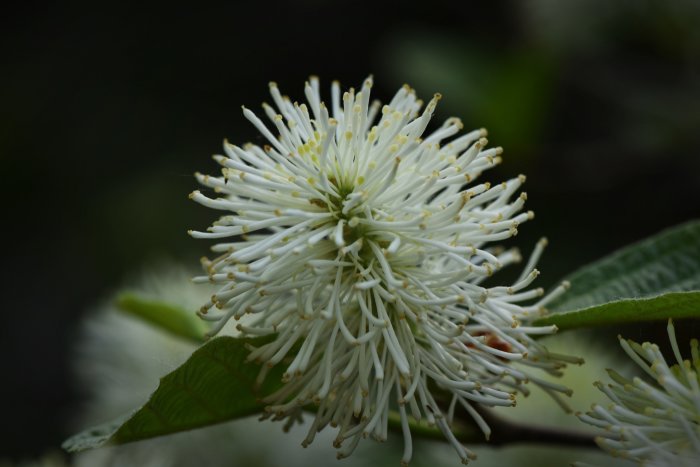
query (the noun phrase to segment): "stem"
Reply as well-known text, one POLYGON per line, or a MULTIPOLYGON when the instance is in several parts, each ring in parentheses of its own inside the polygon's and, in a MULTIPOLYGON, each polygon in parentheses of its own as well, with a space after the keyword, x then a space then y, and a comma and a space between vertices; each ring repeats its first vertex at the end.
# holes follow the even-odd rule
MULTIPOLYGON (((595 441, 596 433, 555 426, 532 425, 513 421, 496 415, 490 410, 474 404, 475 408, 488 424, 492 431, 490 439, 486 440, 483 434, 468 414, 461 412, 459 417, 455 417, 452 430, 458 440, 466 444, 488 444, 494 446, 501 446, 520 443, 545 444, 551 446, 563 446, 597 448, 595 441)), ((442 433, 434 426, 430 426, 410 420, 409 425, 414 436, 425 439, 444 440, 442 433)), ((391 430, 400 432, 401 428, 399 415, 395 412, 390 412, 389 419, 389 426, 391 430)))
POLYGON ((595 440, 596 434, 591 432, 555 426, 533 425, 512 421, 496 415, 491 411, 475 404, 475 408, 491 428, 492 432, 489 444, 500 446, 517 443, 533 443, 562 446, 597 447, 595 440))

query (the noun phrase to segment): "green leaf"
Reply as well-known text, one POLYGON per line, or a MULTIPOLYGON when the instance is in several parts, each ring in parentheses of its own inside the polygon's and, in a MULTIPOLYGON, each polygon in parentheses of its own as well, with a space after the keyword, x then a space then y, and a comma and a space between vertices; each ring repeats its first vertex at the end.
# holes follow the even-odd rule
POLYGON ((281 385, 282 366, 271 368, 261 386, 254 384, 260 369, 258 364, 247 362, 248 345, 258 346, 267 341, 269 337, 251 339, 247 338, 219 337, 207 343, 194 352, 184 364, 161 379, 159 386, 144 406, 139 409, 124 422, 116 421, 86 430, 70 438, 63 444, 63 448, 71 452, 93 448, 108 444, 120 444, 215 424, 261 412, 264 406, 260 399, 270 394, 281 385))
POLYGON ((619 300, 567 313, 554 314, 536 321, 536 325, 549 325, 554 324, 558 326, 560 330, 571 329, 594 326, 613 325, 625 323, 646 321, 688 318, 700 318, 700 292, 671 292, 654 297, 648 298, 619 300))
MULTIPOLYGON (((262 412, 264 405, 260 399, 280 388, 284 365, 279 365, 269 370, 263 384, 256 386, 255 381, 259 373, 260 365, 246 360, 248 345, 260 346, 270 339, 266 337, 248 338, 219 337, 202 346, 181 366, 161 379, 160 385, 145 405, 132 414, 78 433, 64 442, 62 447, 69 452, 77 452, 107 445, 122 444, 220 423, 262 412)), ((454 434, 463 442, 484 442, 484 436, 470 417, 467 421, 456 420, 453 427, 454 434)), ((410 421, 409 425, 414 436, 430 439, 445 440, 440 430, 423 422, 410 421)), ((401 432, 401 423, 397 413, 391 412, 389 418, 389 427, 394 431, 401 432)))
POLYGON ((159 301, 145 299, 133 293, 124 293, 119 296, 116 301, 117 307, 122 311, 137 317, 149 323, 174 335, 194 341, 200 345, 204 341, 204 334, 208 329, 205 323, 193 313, 171 304, 159 301))
POLYGON ((693 221, 667 230, 633 245, 624 248, 575 272, 567 278, 572 288, 550 307, 556 312, 535 322, 539 325, 556 325, 561 329, 570 329, 590 326, 612 325, 620 323, 695 317, 700 319, 700 221, 693 221))

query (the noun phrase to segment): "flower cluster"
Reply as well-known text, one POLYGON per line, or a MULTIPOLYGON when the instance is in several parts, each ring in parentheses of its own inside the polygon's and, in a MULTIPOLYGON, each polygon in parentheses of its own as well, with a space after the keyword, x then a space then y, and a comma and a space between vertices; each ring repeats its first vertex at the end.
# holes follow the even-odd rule
POLYGON ((673 466, 698 465, 700 461, 700 359, 697 340, 691 340, 691 360, 683 360, 676 339, 673 324, 669 319, 668 333, 676 364, 669 366, 657 345, 646 342, 642 344, 620 338, 620 344, 629 357, 651 377, 657 384, 649 383, 638 377, 629 379, 612 370, 607 371, 615 384, 604 385, 601 381, 594 384, 613 402, 608 406, 593 405, 590 412, 578 415, 582 421, 609 431, 616 437, 598 437, 597 442, 601 448, 613 455, 631 459, 647 465, 673 466))
POLYGON ((523 212, 526 194, 518 194, 524 175, 496 185, 474 182, 481 173, 501 163, 501 148, 488 148, 483 128, 463 134, 460 119, 450 118, 434 131, 425 133, 441 95, 435 95, 421 113, 422 103, 408 85, 401 88, 387 106, 370 100, 371 78, 356 92, 352 89, 342 94, 338 82, 332 83, 330 107, 321 100, 318 80, 312 77, 305 87, 307 104, 292 102, 271 82, 270 91, 275 107, 264 103, 267 125, 246 107, 242 112, 268 142, 265 146, 224 144, 225 155, 213 156, 223 168, 221 177, 196 174, 198 181, 218 194, 218 198, 195 190, 190 197, 205 206, 228 212, 204 232, 189 232, 196 238, 227 240, 212 247, 219 256, 202 261, 207 274, 195 280, 220 284, 220 289, 199 312, 201 318, 215 322, 214 334, 229 320, 248 317, 237 326, 246 336, 275 335, 269 343, 251 350, 250 359, 264 364, 262 370, 282 363, 286 368, 282 389, 266 398, 268 416, 275 419, 295 418, 303 406, 316 404, 315 418, 304 445, 328 424, 339 428, 336 443, 341 458, 350 454, 363 436, 386 439, 391 410, 397 410, 405 440, 404 464, 410 460, 412 448, 410 424, 423 420, 439 428, 465 463, 474 456, 449 429, 456 407, 462 407, 489 436, 489 428, 473 405, 511 406, 527 380, 556 396, 569 390, 536 377, 532 369, 558 373, 568 358, 551 354, 531 337, 556 332, 555 326, 535 327, 528 322, 542 314, 544 305, 566 289, 566 283, 545 296, 542 289, 528 288, 539 272, 534 268, 546 242, 541 240, 519 279, 510 285, 485 287, 481 284, 504 266, 521 261, 518 251, 493 245, 516 235, 519 224, 533 218, 532 212, 523 212))

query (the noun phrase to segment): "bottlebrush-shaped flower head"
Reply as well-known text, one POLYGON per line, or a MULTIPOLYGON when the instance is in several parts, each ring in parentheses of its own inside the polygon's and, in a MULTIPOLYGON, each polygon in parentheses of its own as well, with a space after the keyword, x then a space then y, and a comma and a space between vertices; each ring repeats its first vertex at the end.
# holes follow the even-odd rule
POLYGON ((563 285, 544 298, 542 289, 527 289, 539 273, 533 268, 545 244, 540 243, 520 278, 511 285, 485 287, 480 284, 504 266, 521 260, 517 250, 500 248, 496 243, 516 235, 519 224, 533 218, 532 212, 522 212, 527 195, 517 193, 525 179, 524 175, 493 186, 475 181, 481 173, 501 163, 501 148, 488 148, 483 128, 460 135, 461 121, 452 117, 434 131, 425 133, 441 95, 435 95, 421 113, 422 103, 408 86, 402 87, 387 106, 370 101, 371 78, 356 93, 352 88, 341 96, 339 83, 332 83, 330 108, 321 99, 318 80, 313 77, 305 86, 307 104, 292 103, 272 82, 270 90, 274 105, 262 105, 269 124, 244 107, 243 113, 268 142, 265 146, 224 144, 225 155, 214 156, 223 169, 220 177, 197 174, 198 181, 218 194, 213 196, 196 191, 190 197, 205 206, 227 212, 205 232, 190 232, 195 238, 226 239, 212 248, 220 256, 203 262, 207 275, 195 280, 218 283, 221 288, 199 312, 203 319, 217 322, 214 333, 229 320, 250 316, 238 327, 246 335, 275 335, 271 342, 251 351, 250 359, 264 363, 264 368, 285 364, 284 387, 267 398, 269 416, 278 419, 294 417, 304 405, 316 404, 315 421, 304 444, 312 441, 316 432, 328 425, 339 427, 337 442, 340 457, 350 454, 363 435, 386 439, 390 407, 398 411, 406 441, 403 462, 410 461, 412 447, 409 423, 410 418, 437 425, 465 461, 474 456, 454 436, 448 427, 457 404, 463 407, 489 435, 488 428, 472 405, 513 406, 515 393, 529 379, 552 393, 567 389, 538 379, 530 369, 558 372, 566 358, 550 354, 530 336, 555 332, 555 327, 532 327, 527 321, 541 314, 544 304, 565 289, 563 285))

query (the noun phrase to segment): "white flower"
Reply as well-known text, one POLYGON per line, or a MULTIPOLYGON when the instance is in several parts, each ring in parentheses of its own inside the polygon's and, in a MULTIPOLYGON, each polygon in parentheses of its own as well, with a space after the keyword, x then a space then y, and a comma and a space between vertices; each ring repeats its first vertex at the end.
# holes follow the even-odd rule
POLYGON ((515 196, 525 179, 524 175, 494 186, 473 182, 482 172, 500 164, 501 148, 486 149, 485 129, 460 135, 461 121, 452 117, 434 132, 424 134, 441 95, 436 95, 425 108, 408 86, 401 88, 386 107, 370 101, 371 78, 366 80, 358 93, 351 89, 341 96, 339 83, 333 83, 330 110, 321 100, 318 80, 313 77, 304 89, 308 104, 291 103, 272 82, 269 87, 276 109, 264 103, 263 108, 272 125, 272 131, 248 108, 242 111, 268 141, 268 146, 223 144, 226 156, 214 156, 223 167, 221 178, 197 174, 198 181, 222 196, 214 199, 196 191, 190 197, 208 207, 229 212, 205 232, 189 232, 196 238, 230 239, 213 247, 220 257, 202 260, 208 274, 195 280, 221 284, 221 288, 199 312, 204 319, 217 322, 214 333, 231 318, 256 317, 238 328, 247 335, 277 335, 270 343, 252 350, 249 358, 266 364, 263 368, 285 364, 284 387, 267 398, 269 415, 277 419, 294 417, 305 404, 316 403, 316 416, 304 444, 308 445, 325 425, 338 426, 339 458, 349 455, 363 436, 386 439, 390 406, 398 409, 405 440, 404 464, 410 460, 412 447, 408 416, 437 425, 465 462, 474 455, 459 443, 448 427, 458 402, 489 435, 489 429, 472 405, 511 406, 522 383, 529 379, 552 393, 569 391, 562 386, 544 382, 526 370, 529 366, 557 373, 565 357, 550 355, 529 336, 553 333, 557 328, 528 326, 526 321, 541 314, 544 304, 565 290, 563 285, 544 298, 542 289, 526 290, 539 273, 533 268, 545 244, 541 241, 521 277, 511 286, 484 287, 479 284, 504 266, 521 260, 518 252, 490 245, 515 235, 519 224, 532 218, 532 212, 522 212, 526 194, 515 196))
POLYGON ((620 339, 620 344, 629 356, 655 383, 649 383, 638 377, 629 380, 613 370, 607 370, 615 384, 605 385, 599 381, 595 384, 612 402, 609 406, 593 405, 591 411, 586 414, 578 414, 582 421, 609 430, 616 438, 601 437, 597 439, 599 446, 611 454, 656 466, 700 465, 700 361, 697 339, 691 341, 691 360, 683 360, 676 339, 673 324, 669 319, 668 333, 676 364, 669 367, 657 345, 646 342, 640 345, 630 340, 620 339))

